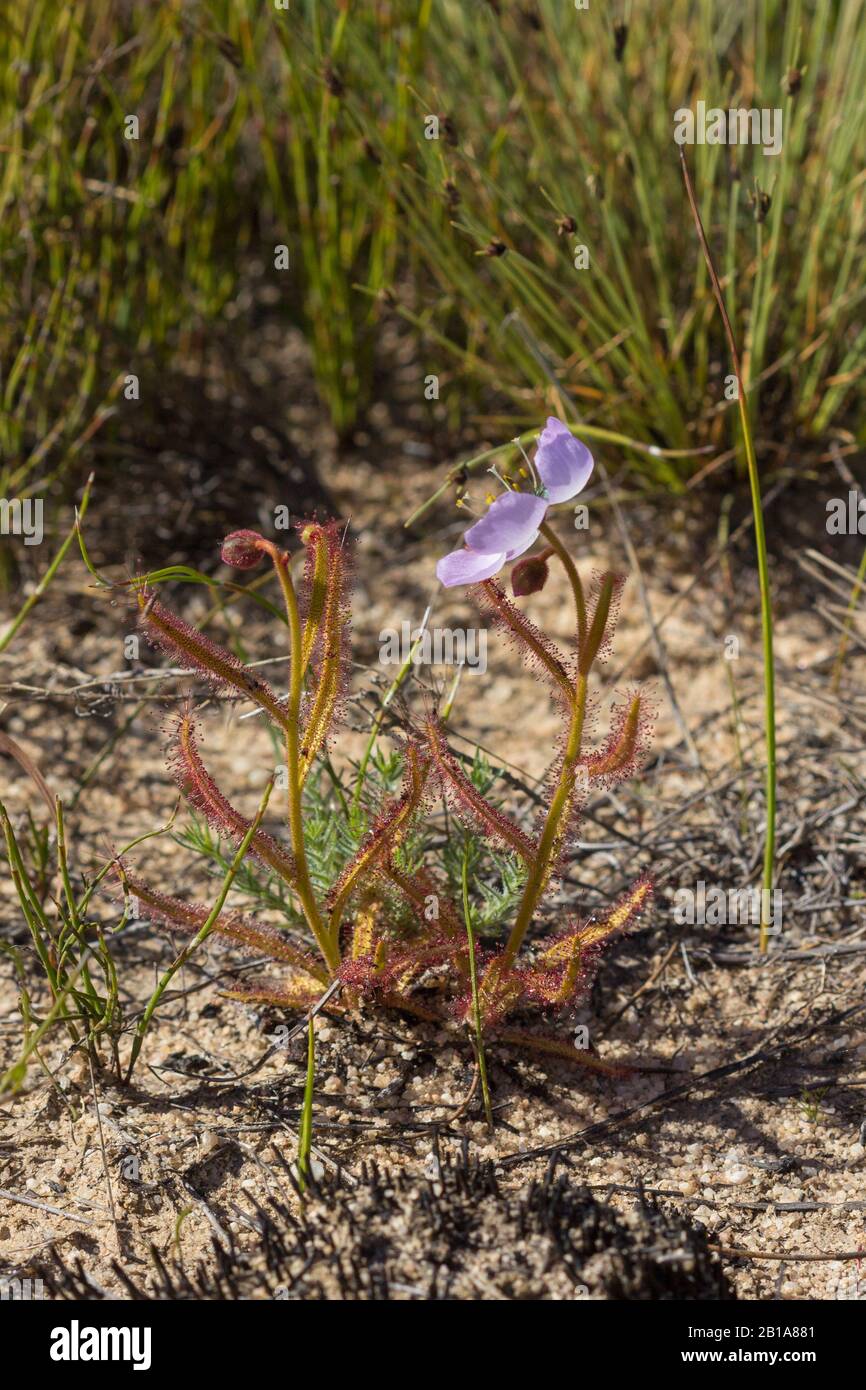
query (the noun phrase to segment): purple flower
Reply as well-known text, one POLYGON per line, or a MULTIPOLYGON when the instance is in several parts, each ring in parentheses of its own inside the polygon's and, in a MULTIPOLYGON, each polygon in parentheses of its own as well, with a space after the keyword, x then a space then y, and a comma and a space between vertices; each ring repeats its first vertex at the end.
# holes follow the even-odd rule
POLYGON ((511 491, 497 497, 482 518, 467 530, 464 537, 466 548, 447 554, 437 564, 437 576, 446 587, 475 583, 491 577, 507 562, 524 552, 534 543, 547 508, 546 500, 534 494, 511 491))
POLYGON ((554 417, 549 417, 539 440, 534 462, 546 490, 548 502, 552 504, 568 501, 582 491, 586 485, 592 472, 594 461, 589 449, 571 434, 567 427, 554 417))
POLYGON ((541 490, 536 493, 508 491, 494 500, 483 517, 465 532, 463 548, 448 554, 439 561, 436 568, 437 577, 446 588, 477 583, 490 578, 504 565, 523 553, 535 542, 549 505, 569 500, 585 487, 593 469, 593 458, 586 446, 572 436, 568 428, 550 416, 539 440, 534 464, 541 481, 541 490))

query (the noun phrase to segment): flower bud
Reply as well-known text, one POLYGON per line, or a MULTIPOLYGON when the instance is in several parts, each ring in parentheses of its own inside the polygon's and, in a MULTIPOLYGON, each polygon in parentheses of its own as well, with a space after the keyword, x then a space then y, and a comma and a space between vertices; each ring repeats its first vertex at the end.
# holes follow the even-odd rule
POLYGON ((548 577, 548 560, 553 552, 549 548, 540 553, 520 559, 514 565, 511 572, 511 582, 512 592, 515 597, 523 597, 539 591, 544 587, 548 577))
POLYGON ((224 564, 243 570, 254 568, 262 561, 263 555, 259 545, 263 538, 257 532, 247 529, 242 529, 229 534, 222 543, 221 558, 224 564))

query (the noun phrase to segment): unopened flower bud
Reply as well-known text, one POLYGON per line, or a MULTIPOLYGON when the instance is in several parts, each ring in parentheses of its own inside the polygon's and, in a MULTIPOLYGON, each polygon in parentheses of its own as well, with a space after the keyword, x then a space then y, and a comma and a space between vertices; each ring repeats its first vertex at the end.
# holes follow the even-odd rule
POLYGON ((550 548, 540 553, 522 558, 515 563, 511 572, 511 586, 514 597, 523 597, 539 591, 544 587, 548 577, 548 560, 553 553, 550 548))
POLYGON ((263 539, 257 532, 247 529, 242 529, 229 534, 222 543, 221 556, 223 563, 238 569, 250 569, 256 567, 264 557, 258 543, 263 539))

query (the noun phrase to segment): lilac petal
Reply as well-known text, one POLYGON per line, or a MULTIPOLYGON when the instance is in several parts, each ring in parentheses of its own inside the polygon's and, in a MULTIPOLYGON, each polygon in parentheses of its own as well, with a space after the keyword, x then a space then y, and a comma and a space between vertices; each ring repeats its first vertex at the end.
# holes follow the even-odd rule
POLYGON ((521 551, 531 542, 530 538, 538 530, 548 506, 547 500, 530 493, 510 491, 498 497, 490 506, 486 514, 465 533, 465 543, 473 550, 489 554, 496 552, 506 552, 519 547, 521 551))
POLYGON ((497 573, 506 560, 505 552, 483 553, 464 548, 448 554, 439 560, 436 567, 436 574, 441 583, 447 588, 477 583, 490 578, 497 573))
POLYGON ((539 445, 552 442, 558 436, 566 436, 571 437, 571 432, 565 424, 557 417, 549 416, 546 420, 544 429, 539 437, 539 445))
POLYGON ((539 532, 536 530, 525 542, 519 546, 508 551, 505 556, 505 562, 509 562, 522 554, 532 546, 538 538, 539 532))
POLYGON ((588 448, 580 441, 557 419, 550 417, 540 437, 535 459, 535 465, 548 494, 548 500, 551 504, 569 500, 584 489, 594 468, 594 460, 588 448))

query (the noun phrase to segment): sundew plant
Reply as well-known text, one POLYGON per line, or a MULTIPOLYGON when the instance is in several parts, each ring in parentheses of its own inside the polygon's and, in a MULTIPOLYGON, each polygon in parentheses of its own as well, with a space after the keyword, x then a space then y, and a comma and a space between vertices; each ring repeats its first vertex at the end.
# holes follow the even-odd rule
POLYGON ((651 882, 643 876, 608 910, 588 920, 570 915, 551 924, 544 906, 567 861, 587 795, 628 777, 641 761, 650 715, 643 695, 633 692, 615 704, 607 737, 590 741, 594 712, 589 694, 590 673, 609 648, 623 580, 611 572, 596 576, 587 594, 574 561, 545 518, 549 508, 576 495, 594 467, 590 453, 558 420, 549 420, 533 460, 502 481, 503 489, 466 533, 464 547, 439 561, 438 575, 445 585, 467 584, 488 620, 517 646, 562 715, 561 745, 544 783, 543 809, 529 829, 507 814, 491 794, 489 770, 478 760, 468 773, 450 747, 447 727, 437 709, 406 716, 391 757, 377 751, 365 795, 357 784, 351 805, 341 791, 337 815, 323 804, 323 772, 334 775, 330 754, 345 703, 350 651, 349 555, 346 531, 338 522, 305 521, 296 527, 304 564, 253 530, 234 531, 223 543, 222 559, 241 571, 271 562, 282 594, 289 641, 288 694, 283 698, 250 667, 172 612, 145 579, 136 584, 140 626, 168 657, 203 674, 214 688, 251 702, 263 713, 284 752, 270 809, 283 797, 281 830, 266 828, 239 812, 208 770, 193 712, 186 706, 174 719, 168 762, 197 819, 187 843, 219 860, 222 839, 247 847, 252 860, 239 884, 261 904, 283 909, 285 930, 249 914, 184 901, 146 883, 124 862, 119 871, 142 916, 202 938, 210 930, 273 960, 278 973, 231 990, 233 997, 306 1012, 328 992, 328 1008, 377 1004, 476 1028, 477 1032, 563 1051, 586 1065, 605 1069, 601 1060, 565 1042, 513 1028, 511 1017, 529 1006, 565 1011, 587 991, 603 945, 634 922, 651 897, 651 882), (512 587, 517 596, 532 595, 547 581, 550 561, 560 564, 575 608, 572 650, 562 652, 507 595, 493 575, 513 560, 512 587), (455 892, 454 856, 429 854, 431 816, 444 801, 462 851, 462 892, 455 892), (485 841, 501 880, 497 890, 468 881, 485 841), (489 929, 507 911, 504 940, 489 929), (378 790, 377 804, 369 806, 368 788, 378 790), (525 554, 540 539, 544 549, 525 554))

